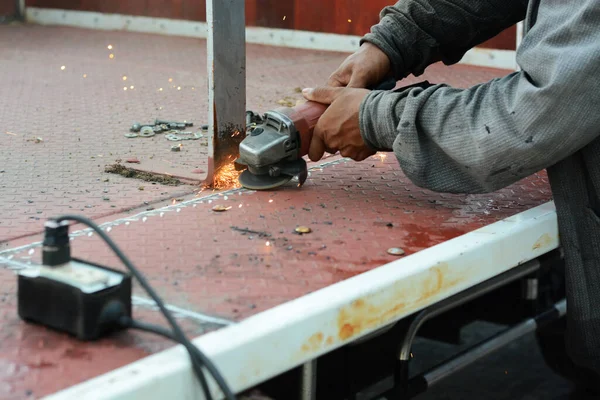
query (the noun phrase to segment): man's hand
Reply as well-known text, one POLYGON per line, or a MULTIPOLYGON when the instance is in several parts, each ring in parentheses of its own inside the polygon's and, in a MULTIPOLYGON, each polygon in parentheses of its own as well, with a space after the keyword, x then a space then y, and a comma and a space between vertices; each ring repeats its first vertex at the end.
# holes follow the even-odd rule
POLYGON ((390 72, 391 68, 390 60, 386 54, 373 44, 366 42, 354 54, 350 55, 330 77, 327 83, 328 86, 339 87, 367 88, 378 84, 384 80, 390 72))
POLYGON ((338 150, 342 156, 351 158, 357 161, 361 161, 376 153, 367 147, 361 136, 359 122, 359 111, 362 101, 369 92, 368 90, 351 88, 318 87, 314 89, 303 89, 303 95, 308 100, 330 105, 320 118, 314 130, 308 156, 313 161, 319 161, 325 152, 335 154, 338 150))

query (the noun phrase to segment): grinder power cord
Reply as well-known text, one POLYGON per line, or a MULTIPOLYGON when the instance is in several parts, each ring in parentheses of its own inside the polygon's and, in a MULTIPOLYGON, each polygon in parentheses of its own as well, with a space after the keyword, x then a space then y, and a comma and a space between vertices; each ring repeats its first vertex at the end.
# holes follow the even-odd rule
POLYGON ((235 396, 220 373, 210 359, 191 343, 157 294, 144 277, 112 240, 99 226, 85 217, 73 215, 66 215, 46 222, 42 257, 43 265, 20 271, 18 277, 18 312, 22 319, 74 335, 81 340, 94 340, 116 330, 130 328, 151 332, 177 342, 184 346, 188 352, 195 373, 199 381, 206 399, 213 400, 203 369, 207 370, 216 382, 227 400, 234 400, 235 396), (101 237, 128 269, 154 301, 172 328, 170 329, 133 320, 131 310, 131 275, 122 272, 71 257, 70 240, 68 230, 70 221, 79 222, 89 227, 101 237))

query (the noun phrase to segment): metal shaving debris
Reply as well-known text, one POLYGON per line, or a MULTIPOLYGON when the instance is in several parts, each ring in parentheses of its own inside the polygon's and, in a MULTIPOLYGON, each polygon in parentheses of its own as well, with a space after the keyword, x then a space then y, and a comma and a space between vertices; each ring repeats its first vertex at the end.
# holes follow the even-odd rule
POLYGON ((231 226, 231 229, 242 233, 246 233, 258 235, 260 237, 271 237, 271 234, 267 233, 268 232, 256 231, 245 228, 240 228, 235 226, 231 226))
POLYGON ((181 122, 169 121, 161 120, 157 119, 152 123, 145 124, 135 123, 130 127, 130 133, 124 134, 125 138, 136 138, 141 137, 145 138, 152 137, 158 134, 168 132, 166 136, 168 140, 197 140, 203 137, 202 133, 199 132, 195 133, 187 131, 182 132, 185 128, 193 126, 192 122, 185 121, 181 122), (191 135, 186 137, 185 135, 191 135), (174 139, 176 137, 179 139, 174 139))
POLYGON ((396 256, 401 256, 405 254, 405 252, 403 249, 393 247, 395 248, 389 248, 387 251, 388 254, 396 256))
POLYGON ((304 234, 311 233, 312 231, 310 227, 302 226, 298 226, 300 227, 295 228, 295 232, 300 234, 304 234))

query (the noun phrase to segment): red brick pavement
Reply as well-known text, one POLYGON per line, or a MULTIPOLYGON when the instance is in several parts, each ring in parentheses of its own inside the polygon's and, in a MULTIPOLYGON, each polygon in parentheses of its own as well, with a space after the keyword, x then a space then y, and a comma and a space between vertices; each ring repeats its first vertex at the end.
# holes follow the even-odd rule
MULTIPOLYGON (((206 112, 205 43, 199 40, 138 34, 27 26, 0 27, 0 80, 7 95, 0 97, 0 144, 4 153, 0 161, 0 240, 11 240, 0 248, 0 255, 21 262, 39 260, 39 245, 13 252, 5 248, 37 241, 44 219, 55 214, 79 213, 103 222, 112 221, 109 232, 168 302, 190 310, 238 320, 393 260, 385 249, 398 246, 410 254, 551 199, 544 173, 491 195, 467 196, 436 194, 412 186, 399 170, 393 157, 371 159, 362 163, 340 163, 315 170, 306 185, 300 189, 291 186, 272 192, 235 191, 180 204, 164 210, 157 209, 175 198, 194 199, 197 187, 154 185, 103 173, 104 165, 129 157, 155 157, 202 168, 206 155, 200 142, 186 143, 182 153, 169 152, 170 143, 159 136, 152 139, 127 139, 123 137, 132 121, 148 121, 156 117, 192 120, 202 125, 206 112), (297 224, 310 226, 314 232, 302 236, 292 233, 297 224), (210 209, 217 203, 233 207, 225 213, 215 213, 210 209), (270 236, 235 231, 232 226, 264 232, 270 236), (157 208, 136 217, 136 213, 151 207, 157 208), (41 143, 27 140, 41 136, 41 143)), ((96 343, 80 343, 42 328, 26 325, 16 317, 15 277, 9 269, 0 269, 0 370, 7 371, 0 381, 0 399, 43 395, 107 371, 171 344, 147 335, 128 333, 96 343)), ((294 88, 322 83, 345 55, 248 45, 248 108, 263 111, 276 105, 280 98, 300 99, 294 88)), ((450 68, 434 65, 422 79, 464 87, 507 73, 505 71, 459 66, 450 68)), ((74 237, 73 250, 78 257, 114 266, 120 265, 95 235, 74 237)), ((135 316, 154 321, 162 321, 155 311, 137 307, 135 316)), ((184 324, 191 335, 200 334, 205 328, 186 318, 184 324)))
MULTIPOLYGON (((171 143, 159 135, 151 139, 127 139, 123 136, 134 121, 149 122, 155 118, 186 119, 203 125, 207 113, 206 64, 205 40, 167 37, 146 34, 94 31, 70 28, 31 26, 0 26, 0 80, 3 94, 0 98, 0 190, 0 242, 38 232, 41 221, 57 213, 76 212, 95 218, 114 214, 128 209, 155 207, 154 203, 195 192, 195 187, 154 185, 103 173, 105 165, 133 157, 150 157, 201 169, 206 163, 206 149, 201 142, 186 142, 182 152, 170 152, 171 143), (38 136, 43 142, 35 143, 38 136)), ((248 60, 247 107, 261 112, 278 105, 277 101, 288 98, 294 101, 301 98, 295 88, 316 85, 324 81, 346 55, 342 54, 251 45, 247 47, 248 60)), ((507 71, 461 66, 446 68, 435 64, 423 78, 463 87, 503 75, 507 71)))
MULTIPOLYGON (((342 162, 313 171, 305 187, 297 188, 291 184, 278 191, 266 192, 235 191, 193 201, 166 211, 158 210, 118 222, 110 227, 110 234, 143 270, 170 303, 197 311, 234 319, 239 319, 394 260, 386 251, 389 247, 402 247, 408 255, 550 200, 551 195, 545 174, 541 173, 510 187, 492 194, 464 196, 434 193, 413 186, 398 169, 396 161, 388 157, 383 161, 374 157, 363 163, 342 162), (294 234, 294 228, 300 225, 309 226, 314 231, 307 235, 294 234), (231 206, 230 210, 219 214, 211 210, 216 203, 231 206), (239 232, 234 227, 253 230, 267 235, 239 232)), ((95 236, 83 235, 72 240, 74 254, 108 265, 119 265, 117 260, 95 236)), ((30 254, 27 249, 12 255, 19 260, 39 259, 39 249, 30 254)))

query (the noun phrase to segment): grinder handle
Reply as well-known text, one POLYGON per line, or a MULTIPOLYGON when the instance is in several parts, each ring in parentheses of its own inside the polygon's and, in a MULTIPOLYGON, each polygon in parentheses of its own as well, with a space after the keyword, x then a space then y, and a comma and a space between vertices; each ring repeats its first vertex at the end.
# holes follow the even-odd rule
MULTIPOLYGON (((291 117, 300 135, 300 147, 301 145, 300 157, 305 157, 308 153, 309 149, 315 127, 319 119, 326 110, 328 106, 323 104, 311 101, 309 101, 300 105, 293 107, 291 111, 292 116, 291 117)), ((370 90, 392 90, 396 85, 396 79, 389 77, 372 88, 370 90)))
POLYGON ((299 133, 300 139, 300 157, 306 156, 308 153, 314 130, 315 127, 319 119, 326 110, 328 106, 323 104, 311 101, 309 101, 292 108, 292 114, 291 118, 294 122, 296 128, 299 133))

